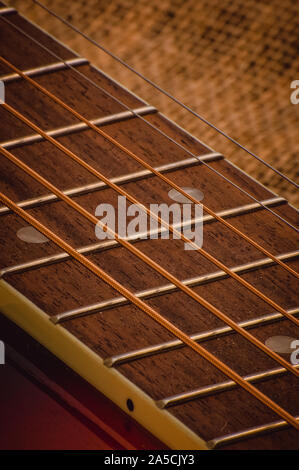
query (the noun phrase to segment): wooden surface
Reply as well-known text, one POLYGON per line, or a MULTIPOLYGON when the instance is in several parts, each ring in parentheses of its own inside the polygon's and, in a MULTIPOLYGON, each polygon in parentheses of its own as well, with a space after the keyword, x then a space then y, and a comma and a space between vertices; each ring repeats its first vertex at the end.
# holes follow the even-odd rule
MULTIPOLYGON (((117 296, 115 291, 74 261, 68 260, 23 273, 6 276, 6 280, 50 316, 117 296)), ((136 308, 129 305, 64 322, 63 326, 103 358, 172 339, 169 333, 136 308)), ((185 348, 137 360, 116 368, 155 400, 167 396, 225 380, 223 375, 192 351, 185 348)), ((253 426, 277 420, 277 416, 243 391, 238 389, 168 408, 170 412, 206 440, 253 426)), ((181 160, 190 156, 137 118, 133 118, 103 127, 106 132, 153 166, 181 160)), ((67 189, 96 181, 95 177, 89 174, 47 141, 13 148, 13 153, 61 189, 67 189)), ((40 76, 35 79, 89 119, 123 111, 120 106, 96 90, 72 71, 66 70, 40 76)), ((140 170, 141 166, 92 130, 85 130, 57 139, 109 178, 140 170)), ((192 167, 169 172, 168 177, 180 186, 199 188, 204 194, 204 203, 215 212, 252 203, 250 199, 202 164, 197 164, 192 167)), ((237 322, 273 312, 269 306, 232 279, 225 279, 193 288, 201 295, 237 322)), ((137 247, 181 280, 219 270, 199 253, 184 250, 182 240, 139 240, 137 247)), ((73 117, 23 80, 6 84, 7 102, 45 130, 78 122, 73 117)), ((129 289, 135 291, 167 284, 166 280, 120 246, 89 255, 90 259, 129 289)), ((274 254, 294 251, 299 246, 295 231, 285 225, 266 210, 261 210, 231 218, 230 222, 274 254)), ((183 293, 175 292, 146 301, 189 335, 224 325, 217 318, 183 293)), ((73 246, 78 247, 97 242, 92 224, 62 202, 54 202, 27 211, 73 246)), ((236 333, 203 343, 205 347, 240 374, 244 375, 277 367, 276 363, 236 333)), ((230 267, 260 259, 265 256, 218 222, 204 224, 203 248, 230 267)), ((0 216, 1 269, 58 252, 53 243, 26 244, 15 235, 26 223, 12 213, 0 216)), ((298 306, 297 284, 294 277, 279 266, 272 266, 241 275, 285 309, 298 306)), ((56 61, 1 23, 1 55, 23 69, 56 61)), ((1 190, 16 202, 47 193, 47 191, 2 156, 0 160, 1 190)), ((269 380, 256 386, 293 414, 298 414, 298 381, 289 373, 278 379, 269 380)), ((123 188, 147 206, 151 203, 172 203, 167 193, 171 188, 155 176, 124 184, 123 188)), ((233 448, 298 448, 298 434, 292 428, 236 444, 233 448)), ((271 198, 273 194, 238 170, 226 160, 222 159, 209 164, 260 200, 271 198)), ((210 150, 158 114, 147 115, 146 119, 198 155, 206 154, 210 150)), ((142 102, 94 70, 88 64, 77 68, 131 107, 143 106, 142 102)), ((286 319, 252 330, 250 332, 262 341, 277 334, 299 338, 299 330, 286 319)), ((1 141, 33 134, 30 130, 0 107, 1 141)), ((73 198, 94 215, 96 206, 101 202, 117 205, 117 194, 109 188, 73 198)), ((7 18, 40 39, 64 58, 71 58, 72 54, 29 25, 15 13, 7 18)), ((294 224, 298 215, 293 208, 284 203, 272 209, 294 224)), ((299 261, 290 261, 289 265, 297 269, 299 261)), ((9 72, 4 68, 1 73, 9 72)))

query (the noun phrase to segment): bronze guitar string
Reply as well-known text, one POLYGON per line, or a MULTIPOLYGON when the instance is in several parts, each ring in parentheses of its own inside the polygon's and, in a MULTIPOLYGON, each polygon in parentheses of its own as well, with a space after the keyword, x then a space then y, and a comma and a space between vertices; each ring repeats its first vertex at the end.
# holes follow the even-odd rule
MULTIPOLYGON (((117 98, 111 94, 88 77, 82 73, 75 67, 65 60, 64 60, 48 48, 45 46, 11 22, 6 19, 7 18, 0 17, 0 19, 4 21, 47 52, 54 57, 60 60, 66 67, 82 77, 96 88, 112 99, 134 115, 138 119, 142 121, 161 135, 194 158, 198 158, 196 154, 193 154, 190 150, 174 139, 150 122, 145 119, 142 115, 136 112, 117 98)), ((238 190, 247 196, 273 215, 298 233, 299 231, 295 226, 271 209, 235 183, 205 162, 203 160, 201 163, 238 190)))
MULTIPOLYGON (((175 285, 182 291, 190 297, 206 308, 253 344, 282 365, 296 376, 299 377, 299 372, 290 364, 274 352, 243 328, 214 306, 208 302, 189 287, 184 284, 178 279, 127 241, 121 238, 111 229, 100 222, 103 229, 114 236, 118 242, 144 262, 175 285)), ((89 221, 96 225, 99 223, 98 219, 81 206, 66 195, 51 183, 20 160, 8 151, 0 146, 0 152, 7 158, 41 184, 55 194, 89 221)))
MULTIPOLYGON (((292 322, 297 325, 299 325, 299 321, 291 315, 284 309, 275 302, 255 288, 249 283, 231 270, 226 266, 203 249, 198 247, 195 243, 188 239, 182 234, 164 221, 160 217, 153 213, 137 200, 124 190, 114 183, 113 183, 103 175, 56 140, 54 139, 12 107, 6 103, 1 104, 4 108, 37 132, 47 140, 54 144, 58 148, 71 158, 107 184, 113 189, 124 196, 129 200, 135 204, 137 204, 149 215, 157 220, 160 224, 165 226, 182 240, 190 244, 207 259, 224 271, 253 293, 284 315, 292 322)), ((136 256, 140 256, 136 253, 140 251, 134 248, 136 256)), ((16 158, 8 152, 6 156, 10 155, 14 158, 16 158)), ((4 148, 0 146, 2 153, 3 153, 4 148)), ((148 263, 153 261, 148 258, 148 263)), ((183 284, 180 283, 182 289, 183 284)), ((190 295, 192 291, 187 294, 190 295)), ((297 275, 294 270, 295 275, 297 275)))
POLYGON ((202 357, 238 384, 244 389, 277 414, 284 419, 297 430, 299 430, 299 422, 294 417, 251 384, 245 381, 242 377, 196 342, 144 302, 136 297, 133 293, 111 277, 103 270, 79 253, 75 249, 21 208, 16 205, 15 203, 2 193, 0 193, 0 200, 15 213, 34 227, 61 248, 68 253, 81 264, 116 290, 143 311, 155 321, 183 342, 202 357))
MULTIPOLYGON (((196 204, 200 204, 198 200, 189 194, 187 193, 164 175, 124 146, 101 129, 100 129, 83 116, 35 81, 26 75, 20 70, 8 61, 0 56, 0 60, 40 91, 65 109, 82 122, 83 122, 103 137, 147 169, 191 201, 196 204)), ((295 271, 253 240, 202 203, 201 202, 203 208, 205 211, 249 243, 264 254, 295 276, 299 278, 299 276, 295 271)), ((103 179, 103 176, 96 175, 94 171, 93 173, 98 179, 103 179)), ((80 164, 84 161, 78 157, 77 162, 80 164)), ((27 121, 22 121, 35 130, 27 121)), ((18 116, 18 118, 22 120, 22 118, 18 116)), ((142 203, 139 207, 143 207, 142 203)))

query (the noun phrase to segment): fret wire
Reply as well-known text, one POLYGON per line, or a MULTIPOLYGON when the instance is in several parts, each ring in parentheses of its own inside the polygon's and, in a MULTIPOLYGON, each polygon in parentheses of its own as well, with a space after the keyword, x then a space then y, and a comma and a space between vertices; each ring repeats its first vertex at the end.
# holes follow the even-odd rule
MULTIPOLYGON (((69 69, 69 65, 75 66, 86 65, 90 63, 87 59, 78 57, 79 58, 69 59, 64 62, 62 61, 45 65, 46 66, 41 66, 29 69, 22 72, 26 75, 32 77, 47 73, 50 73, 66 69, 69 69)), ((0 81, 7 83, 11 83, 13 81, 17 81, 22 78, 16 73, 13 74, 8 74, 0 76, 0 81)))
MULTIPOLYGON (((233 380, 224 382, 208 385, 189 392, 184 392, 165 398, 156 401, 157 406, 162 409, 177 406, 191 401, 201 399, 213 395, 220 393, 225 392, 232 390, 237 386, 233 380)), ((247 375, 242 378, 251 383, 257 383, 278 377, 279 377, 287 373, 286 369, 282 368, 275 368, 247 375)), ((295 368, 298 369, 299 365, 295 365, 295 368)))
MULTIPOLYGON (((133 109, 129 111, 125 111, 121 112, 98 118, 91 120, 92 123, 97 126, 102 126, 115 123, 134 118, 136 114, 138 116, 156 113, 157 109, 151 106, 145 106, 133 109)), ((10 149, 43 141, 44 139, 41 135, 36 133, 26 136, 19 138, 6 141, 0 143, 3 147, 9 150, 10 149)), ((50 136, 55 137, 59 137, 68 135, 86 130, 89 127, 83 123, 78 123, 50 130, 45 133, 50 136)))
POLYGON ((147 304, 138 298, 132 293, 98 266, 79 253, 70 245, 41 223, 21 208, 16 205, 15 203, 2 193, 0 193, 0 198, 3 204, 8 205, 13 211, 65 251, 66 251, 75 259, 98 277, 127 298, 145 313, 176 337, 180 339, 197 353, 238 384, 249 393, 277 414, 284 419, 296 429, 299 430, 299 424, 294 416, 289 413, 251 384, 243 380, 242 377, 216 357, 193 340, 186 334, 166 319, 147 304))
MULTIPOLYGON (((81 307, 58 314, 51 318, 56 323, 96 313, 100 311, 105 311, 122 306, 127 304, 126 298, 121 297, 110 299, 97 303, 81 307)), ((202 285, 225 279, 229 276, 223 271, 217 271, 211 273, 183 280, 182 283, 191 287, 202 285)), ((177 287, 173 284, 167 284, 155 288, 151 288, 136 292, 135 295, 140 298, 145 298, 147 299, 171 293, 177 291, 177 287)), ((252 263, 248 263, 238 266, 232 268, 233 271, 241 274, 265 267, 273 266, 274 262, 269 257, 252 263)), ((295 252, 279 255, 279 259, 292 260, 299 256, 299 251, 295 252)), ((20 271, 14 271, 13 267, 2 270, 0 274, 5 275, 6 273, 13 274, 20 271)), ((284 315, 278 314, 279 317, 284 315)))
MULTIPOLYGON (((180 187, 161 173, 157 171, 149 164, 139 157, 108 134, 94 125, 87 119, 38 83, 29 77, 23 74, 24 73, 8 61, 0 56, 0 60, 47 96, 68 111, 78 119, 82 121, 95 131, 136 161, 149 170, 158 177, 191 201, 196 204, 199 204, 199 201, 191 195, 187 193, 180 187)), ((293 275, 298 278, 299 276, 294 270, 271 254, 271 253, 241 231, 219 216, 204 204, 200 203, 204 210, 217 219, 221 223, 234 232, 253 246, 267 256, 273 259, 278 264, 293 275)), ((40 129, 19 113, 17 115, 15 110, 4 102, 3 106, 17 117, 39 133, 44 136, 47 134, 41 134, 41 129, 40 129)), ((100 179, 104 178, 100 172, 96 172, 94 168, 89 165, 88 170, 100 179)), ((87 164, 77 156, 76 162, 87 169, 87 164)), ((135 199, 134 203, 138 204, 142 209, 146 210, 146 208, 135 199)), ((180 235, 180 238, 185 241, 183 235, 180 235)), ((236 278, 237 280, 239 276, 231 276, 236 278)), ((114 189, 118 190, 115 184, 114 189)), ((202 255, 205 250, 201 250, 202 255)), ((50 140, 53 144, 54 139, 50 140)), ((47 139, 49 140, 49 136, 47 135, 47 139)), ((207 259, 211 260, 211 256, 207 259)), ((215 263, 215 259, 211 262, 215 263)), ((56 147, 58 143, 56 140, 56 147)), ((168 228, 172 231, 171 227, 168 228)), ((152 212, 150 215, 153 216, 152 212)))
MULTIPOLYGON (((92 80, 77 69, 69 65, 69 68, 81 76, 87 81, 95 87, 118 103, 126 109, 132 112, 136 118, 142 120, 145 124, 153 129, 157 132, 162 135, 175 145, 185 151, 190 155, 197 158, 189 149, 185 148, 182 144, 171 137, 154 125, 148 121, 140 115, 136 113, 128 106, 105 90, 92 80)), ((256 198, 245 190, 229 179, 205 162, 202 163, 211 171, 215 173, 234 187, 250 198, 256 202, 259 202, 256 198)), ((6 19, 0 18, 1 19, 24 35, 37 44, 53 56, 57 58, 62 61, 64 60, 56 54, 38 41, 26 33, 20 28, 15 25, 6 19)), ((269 208, 270 207, 262 206, 267 210, 273 215, 298 233, 299 230, 288 221, 281 216, 277 213, 269 208)), ((97 70, 97 68, 93 66, 93 68, 97 70)), ((106 75, 102 72, 101 70, 101 74, 106 75)), ((121 87, 123 85, 117 84, 121 87)), ((110 80, 111 78, 107 76, 110 80)), ((196 137, 195 139, 199 141, 196 137)), ((213 150, 210 148, 211 152, 213 150)), ((129 93, 133 94, 132 92, 129 93)), ((140 99, 139 97, 136 98, 140 99)))
POLYGON ((131 66, 86 34, 81 31, 69 22, 41 3, 37 0, 31 0, 36 4, 80 35, 88 41, 128 69, 167 97, 186 110, 233 143, 276 173, 281 177, 297 188, 299 187, 294 181, 269 164, 264 160, 248 149, 212 123, 186 105, 181 101, 162 88, 139 72, 131 66))
MULTIPOLYGON (((151 217, 158 221, 162 225, 166 227, 181 240, 190 245, 207 259, 224 271, 250 291, 284 315, 294 324, 299 325, 299 321, 290 315, 279 305, 248 282, 233 272, 225 265, 205 250, 189 239, 183 234, 175 229, 132 196, 120 187, 112 182, 102 174, 52 137, 45 133, 45 132, 7 103, 3 103, 2 107, 40 134, 69 157, 98 178, 102 180, 118 193, 124 196, 131 202, 138 205, 143 210, 151 217)), ((31 176, 35 173, 35 177, 38 181, 42 179, 45 186, 46 180, 39 175, 11 153, 0 146, 1 153, 26 172, 31 176)), ((128 243, 126 247, 137 256, 151 266, 156 270, 161 273, 162 267, 147 256, 145 261, 145 255, 128 243)), ((260 247, 263 252, 277 263, 293 274, 295 277, 299 277, 297 273, 291 268, 266 250, 260 247)), ((76 205, 78 211, 82 213, 84 209, 63 193, 59 191, 60 197, 67 201, 72 206, 76 205)), ((180 283, 180 288, 193 298, 194 292, 185 286, 176 278, 174 283, 180 283)), ((231 225, 224 219, 220 218, 212 211, 203 205, 207 212, 212 214, 215 219, 223 221, 224 224, 231 225)), ((99 222, 94 216, 85 211, 83 215, 91 220, 96 220, 95 224, 99 222)), ((163 269, 163 276, 169 279, 170 273, 163 269)), ((117 238, 121 244, 125 244, 124 240, 117 238)), ((163 180, 166 177, 160 173, 158 173, 163 180)), ((58 98, 54 97, 55 101, 61 102, 58 98)), ((51 184, 52 192, 55 187, 51 184)), ((116 140, 118 146, 123 147, 116 140)), ((243 238, 247 239, 247 236, 243 234, 243 238)), ((30 82, 32 78, 26 77, 30 82)), ((174 189, 179 188, 173 184, 174 189)), ((101 133, 100 129, 94 128, 101 133)), ((2 57, 2 61, 7 62, 2 57)), ((76 116, 76 111, 72 111, 76 116)), ((154 173, 154 168, 150 168, 154 173)), ((47 182, 48 188, 50 183, 47 182)), ((127 152, 131 153, 127 148, 127 152)), ((68 106, 63 103, 63 106, 68 106)), ((181 190, 182 194, 185 192, 181 190)), ((190 196, 192 199, 197 200, 190 196)))
MULTIPOLYGON (((118 103, 126 109, 132 112, 136 118, 141 120, 148 126, 152 128, 157 132, 162 135, 175 145, 185 151, 190 155, 197 158, 195 154, 194 154, 188 149, 154 125, 141 116, 137 114, 128 106, 105 90, 92 80, 77 69, 69 65, 69 68, 81 76, 87 81, 95 87, 118 103)), ((0 18, 8 24, 17 30, 26 37, 27 37, 45 50, 54 57, 58 58, 59 60, 63 61, 63 59, 56 54, 38 41, 26 33, 20 28, 15 25, 6 19, 0 18)), ((256 198, 225 176, 209 165, 203 161, 203 164, 213 172, 218 175, 223 179, 236 188, 244 194, 256 202, 259 202, 256 198)), ((267 207, 262 206, 267 210, 273 215, 297 232, 299 231, 298 229, 285 219, 274 211, 267 207)), ((93 68, 97 70, 97 68, 93 66, 93 68)), ((102 72, 101 70, 101 74, 106 75, 102 72)), ((111 80, 111 77, 106 76, 111 80)), ((119 84, 120 88, 123 86, 119 84)), ((196 137, 195 139, 199 141, 196 137)), ((214 150, 210 148, 211 151, 214 150)), ((133 94, 132 92, 129 93, 133 94)), ((139 97, 136 98, 140 99, 139 97)))
MULTIPOLYGON (((190 158, 162 165, 155 168, 162 172, 170 172, 178 169, 191 167, 200 165, 201 161, 205 160, 216 161, 223 158, 222 154, 214 153, 202 154, 198 159, 194 158, 190 158)), ((109 187, 102 181, 98 181, 98 182, 69 189, 62 192, 71 197, 90 193, 90 192, 107 189, 109 187)), ((123 175, 116 177, 110 178, 110 181, 117 184, 126 184, 130 182, 139 181, 154 175, 148 170, 135 171, 136 172, 123 175)), ((17 203, 20 207, 27 208, 31 208, 50 203, 59 200, 54 194, 47 194, 47 195, 21 201, 17 203)), ((279 197, 268 200, 270 204, 277 205, 287 201, 283 198, 277 198, 279 197)), ((0 216, 10 212, 8 208, 2 206, 0 209, 0 216)), ((211 219, 213 217, 207 216, 211 219)))
POLYGON ((0 7, 0 15, 4 15, 12 13, 16 13, 16 12, 15 8, 7 7, 0 7))
MULTIPOLYGON (((287 421, 275 421, 277 422, 268 423, 250 428, 240 431, 222 436, 213 439, 207 442, 208 446, 212 449, 218 448, 222 446, 228 445, 242 440, 247 439, 268 433, 272 431, 272 432, 284 429, 288 427, 287 421)), ((299 415, 295 419, 299 420, 299 415)))
MULTIPOLYGON (((170 351, 183 347, 185 345, 178 340, 174 340, 146 347, 120 354, 108 357, 103 361, 107 367, 113 367, 133 361, 170 351)), ((229 335, 236 332, 228 326, 225 327, 222 327, 195 334, 190 335, 191 338, 199 342, 203 342, 229 335)), ((274 313, 237 323, 242 327, 247 329, 269 324, 275 322, 280 321, 284 319, 282 315, 278 313, 274 313)), ((299 312, 299 307, 287 311, 293 315, 297 315, 299 312)), ((50 318, 55 324, 60 322, 55 317, 60 317, 59 315, 50 318)))
MULTIPOLYGON (((40 258, 16 265, 7 267, 0 270, 0 277, 22 272, 30 270, 32 268, 39 268, 51 264, 66 261, 70 256, 66 253, 58 253, 58 254, 40 258)), ((87 254, 96 253, 100 251, 116 248, 120 245, 116 240, 106 240, 106 241, 79 247, 77 250, 81 253, 87 254)), ((246 214, 262 208, 258 205, 249 204, 251 205, 240 206, 229 210, 221 211, 220 213, 222 217, 227 217, 246 214)), ((191 224, 201 222, 205 224, 209 223, 213 223, 216 221, 212 216, 206 215, 201 218, 191 220, 191 224)), ((286 202, 283 198, 276 198, 263 201, 267 204, 276 204, 286 202)), ((131 241, 133 244, 142 241, 134 236, 127 237, 127 241, 131 241)), ((155 231, 147 232, 147 236, 150 233, 155 233, 159 234, 167 229, 159 228, 155 231)), ((278 258, 286 260, 290 258, 286 255, 278 255, 278 258)), ((188 221, 181 224, 175 224, 175 226, 183 226, 189 223, 188 221)), ((275 264, 273 260, 267 258, 271 264, 275 264)), ((220 273, 223 273, 223 277, 227 277, 227 274, 220 271, 220 273)), ((232 268, 232 270, 239 272, 238 268, 232 268)), ((20 207, 25 208, 20 204, 16 204, 20 207)), ((251 263, 244 265, 248 267, 251 263)), ((208 276, 215 276, 215 273, 208 276)), ((11 212, 9 208, 7 212, 11 212)), ((258 262, 254 262, 255 266, 258 262)))
MULTIPOLYGON (((66 195, 51 183, 20 160, 10 152, 0 147, 0 152, 7 158, 41 184, 57 195, 62 200, 95 225, 100 224, 103 230, 111 235, 132 253, 164 277, 174 284, 181 290, 231 327, 262 351, 292 372, 295 376, 299 377, 299 373, 286 361, 280 356, 269 348, 255 337, 242 328, 229 317, 190 288, 182 283, 182 282, 157 263, 124 239, 120 238, 110 227, 106 226, 96 218, 96 217, 66 195)), ((284 309, 269 299, 265 296, 270 305, 274 304, 275 308, 294 323, 299 325, 299 321, 291 315, 284 309)), ((225 272, 232 272, 219 262, 219 265, 224 267, 225 272)), ((14 109, 4 103, 5 108, 14 109)), ((31 127, 38 128, 29 121, 31 127)), ((142 301, 133 294, 138 301, 142 301)), ((14 204, 19 210, 23 210, 14 204)), ((19 113, 14 110, 17 116, 19 113)), ((235 273, 231 273, 235 276, 235 273)))

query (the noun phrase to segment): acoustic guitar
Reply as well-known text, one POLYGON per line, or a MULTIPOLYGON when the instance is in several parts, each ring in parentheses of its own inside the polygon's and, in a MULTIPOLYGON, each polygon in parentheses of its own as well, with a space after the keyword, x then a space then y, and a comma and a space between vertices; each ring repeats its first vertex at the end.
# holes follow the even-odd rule
POLYGON ((299 449, 298 366, 299 362, 298 299, 298 237, 296 209, 238 168, 222 155, 188 133, 146 102, 9 7, 0 3, 1 134, 0 141, 1 204, 0 211, 1 271, 0 290, 0 414, 0 448, 6 449, 299 449))

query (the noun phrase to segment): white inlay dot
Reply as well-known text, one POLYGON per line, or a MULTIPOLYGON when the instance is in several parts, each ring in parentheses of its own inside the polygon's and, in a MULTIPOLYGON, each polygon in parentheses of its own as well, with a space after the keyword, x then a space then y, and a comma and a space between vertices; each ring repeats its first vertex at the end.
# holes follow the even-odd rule
MULTIPOLYGON (((186 197, 176 190, 172 189, 168 192, 168 196, 173 200, 180 203, 192 203, 192 201, 186 197)), ((188 194, 194 198, 199 201, 203 199, 204 195, 203 194, 199 189, 195 188, 185 187, 180 188, 182 189, 188 194)))
POLYGON ((270 337, 265 341, 265 345, 270 349, 275 352, 280 353, 291 354, 294 350, 294 348, 291 348, 292 341, 296 341, 296 339, 291 337, 285 336, 272 336, 274 337, 270 337))
POLYGON ((33 227, 29 226, 20 229, 17 233, 17 237, 23 241, 27 243, 45 243, 49 241, 49 239, 47 238, 33 227))

